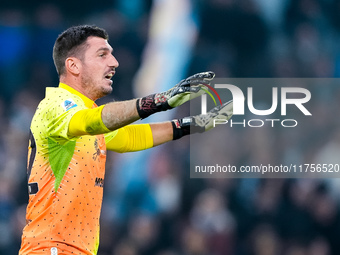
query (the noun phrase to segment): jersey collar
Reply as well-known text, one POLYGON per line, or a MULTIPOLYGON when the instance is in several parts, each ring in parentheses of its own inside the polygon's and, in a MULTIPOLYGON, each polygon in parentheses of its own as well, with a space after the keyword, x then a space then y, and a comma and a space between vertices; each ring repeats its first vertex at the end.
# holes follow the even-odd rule
POLYGON ((82 99, 85 104, 86 107, 89 108, 97 107, 97 106, 94 101, 90 99, 84 95, 82 94, 78 91, 67 85, 63 83, 59 83, 59 87, 64 89, 68 91, 73 94, 77 95, 78 96, 82 99))

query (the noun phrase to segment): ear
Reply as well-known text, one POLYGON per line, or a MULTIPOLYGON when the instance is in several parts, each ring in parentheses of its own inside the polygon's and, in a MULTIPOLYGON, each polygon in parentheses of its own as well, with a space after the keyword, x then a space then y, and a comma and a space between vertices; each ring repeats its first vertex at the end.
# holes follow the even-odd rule
POLYGON ((74 75, 78 75, 80 72, 81 66, 81 62, 78 58, 72 57, 70 57, 65 60, 65 65, 66 71, 74 75))

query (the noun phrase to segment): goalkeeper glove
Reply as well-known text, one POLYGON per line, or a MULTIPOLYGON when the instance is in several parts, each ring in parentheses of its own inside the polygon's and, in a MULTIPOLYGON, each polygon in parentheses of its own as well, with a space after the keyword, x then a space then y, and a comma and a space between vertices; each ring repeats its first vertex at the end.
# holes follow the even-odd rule
POLYGON ((165 92, 153 94, 146 97, 141 98, 137 100, 137 109, 138 113, 141 118, 145 118, 154 113, 161 111, 165 111, 181 105, 186 102, 199 96, 205 93, 204 89, 205 90, 209 89, 204 84, 209 84, 215 75, 212 71, 206 72, 198 73, 180 81, 176 86, 169 90, 165 92))
POLYGON ((231 117, 233 113, 233 102, 232 100, 222 105, 217 106, 211 110, 206 114, 203 114, 195 116, 186 117, 182 119, 172 120, 173 132, 173 140, 179 139, 183 136, 190 134, 197 133, 202 133, 211 129, 215 127, 215 123, 223 121, 228 121, 231 117))

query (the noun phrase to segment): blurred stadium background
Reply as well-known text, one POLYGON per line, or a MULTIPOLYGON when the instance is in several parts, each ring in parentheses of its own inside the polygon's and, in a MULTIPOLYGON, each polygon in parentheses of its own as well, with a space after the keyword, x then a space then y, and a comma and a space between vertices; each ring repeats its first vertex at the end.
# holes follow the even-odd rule
MULTIPOLYGON (((31 1, 12 0, 0 2, 0 239, 0 254, 8 255, 17 254, 20 244, 21 232, 25 222, 25 209, 27 201, 26 170, 27 143, 31 118, 47 86, 57 86, 58 80, 51 56, 53 44, 58 34, 69 26, 87 23, 105 28, 110 33, 110 43, 120 64, 115 77, 114 94, 100 101, 124 100, 169 88, 187 75, 212 69, 218 77, 340 77, 340 0, 137 0, 31 1)), ((189 179, 189 136, 146 152, 121 155, 109 153, 105 182, 99 255, 106 255, 331 255, 340 254, 339 236, 340 232, 340 184, 338 179, 189 179)), ((340 108, 340 88, 320 86, 314 109, 322 119, 313 118, 307 132, 293 133, 291 138, 296 140, 296 148, 284 146, 284 138, 277 144, 267 139, 263 131, 254 136, 245 129, 236 136, 229 135, 227 155, 240 161, 255 162, 263 157, 267 158, 284 156, 298 157, 312 163, 318 159, 339 161, 340 149, 340 134, 338 112, 340 108), (273 148, 272 155, 263 155, 261 146, 273 148)), ((150 120, 155 121, 188 115, 189 109, 182 107, 174 111, 157 115, 150 120)))

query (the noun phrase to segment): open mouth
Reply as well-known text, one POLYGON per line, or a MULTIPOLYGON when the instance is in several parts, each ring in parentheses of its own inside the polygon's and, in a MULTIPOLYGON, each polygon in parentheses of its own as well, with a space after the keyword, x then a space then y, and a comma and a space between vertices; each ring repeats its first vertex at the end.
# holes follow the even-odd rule
POLYGON ((105 78, 111 80, 112 76, 113 78, 113 73, 110 73, 106 75, 105 78))

